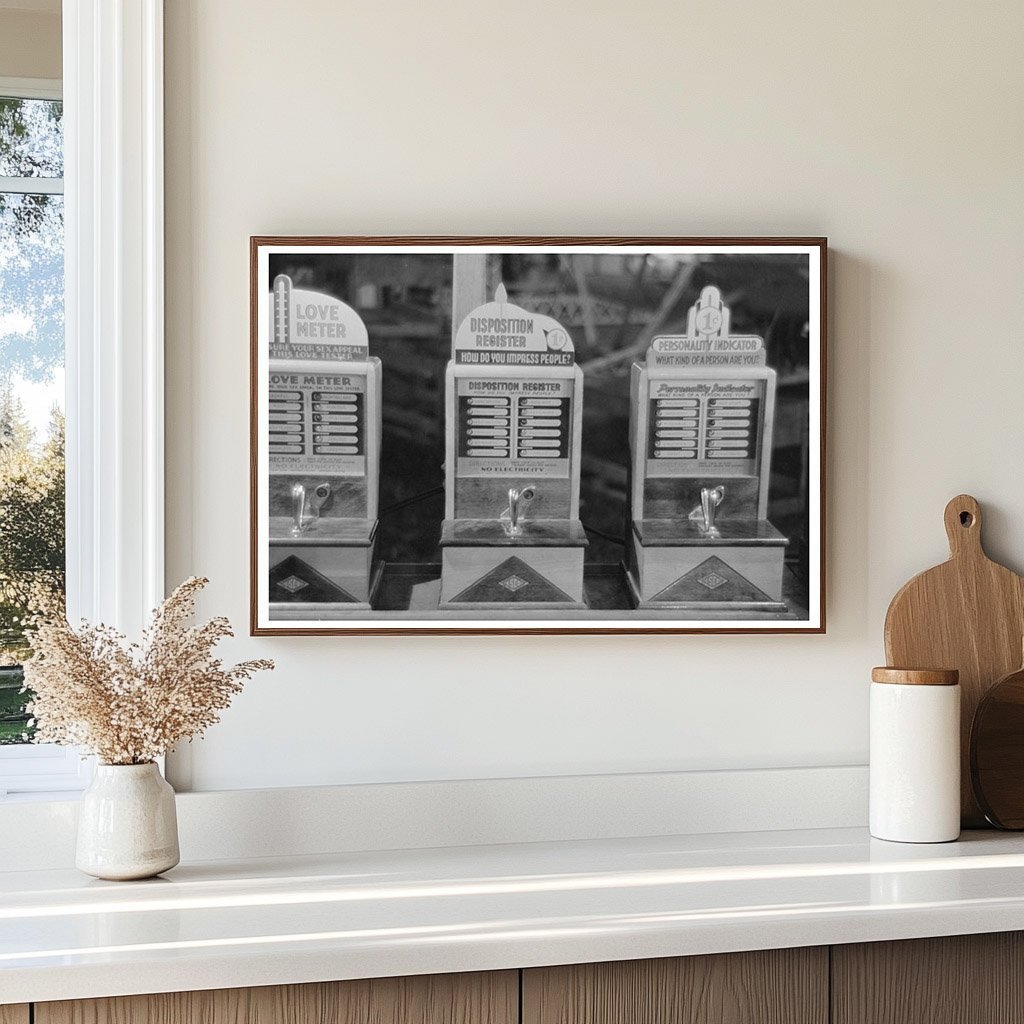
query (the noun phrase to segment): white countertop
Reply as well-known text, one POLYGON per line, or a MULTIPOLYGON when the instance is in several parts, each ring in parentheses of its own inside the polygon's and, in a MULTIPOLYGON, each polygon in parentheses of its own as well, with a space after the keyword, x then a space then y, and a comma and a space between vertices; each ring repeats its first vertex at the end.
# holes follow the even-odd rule
POLYGON ((992 832, 966 833, 958 843, 929 846, 896 845, 871 840, 863 829, 837 829, 535 843, 182 864, 161 879, 132 883, 102 883, 68 870, 0 872, 0 1004, 52 999, 505 968, 1024 929, 1024 836, 992 832))

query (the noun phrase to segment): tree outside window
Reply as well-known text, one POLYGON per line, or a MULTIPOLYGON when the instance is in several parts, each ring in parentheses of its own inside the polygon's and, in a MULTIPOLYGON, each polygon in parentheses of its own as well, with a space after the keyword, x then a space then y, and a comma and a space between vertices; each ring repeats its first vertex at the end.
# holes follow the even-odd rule
POLYGON ((58 101, 0 96, 0 744, 22 743, 32 738, 19 664, 31 653, 31 634, 25 619, 35 609, 62 603, 65 579, 63 366, 64 238, 62 104, 58 101))

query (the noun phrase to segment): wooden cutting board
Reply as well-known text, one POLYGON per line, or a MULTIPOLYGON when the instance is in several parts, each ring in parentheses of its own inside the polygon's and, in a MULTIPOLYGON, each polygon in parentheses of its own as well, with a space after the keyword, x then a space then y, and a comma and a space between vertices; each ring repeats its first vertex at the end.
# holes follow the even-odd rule
POLYGON ((970 729, 978 703, 991 685, 1020 666, 1021 643, 1024 632, 1024 578, 986 557, 981 541, 982 513, 978 502, 967 494, 953 498, 945 507, 944 518, 951 559, 912 578, 892 599, 885 619, 885 649, 888 666, 900 668, 958 668, 962 693, 961 728, 961 811, 963 827, 983 827, 987 824, 972 792, 969 761, 970 729))

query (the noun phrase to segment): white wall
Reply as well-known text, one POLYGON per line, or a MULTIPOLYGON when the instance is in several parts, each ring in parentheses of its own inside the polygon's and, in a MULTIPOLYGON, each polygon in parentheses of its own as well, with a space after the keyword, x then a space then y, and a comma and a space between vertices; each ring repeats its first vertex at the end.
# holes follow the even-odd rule
POLYGON ((584 772, 859 763, 865 761, 868 669, 882 658, 881 628, 888 597, 910 574, 944 558, 943 504, 963 489, 985 502, 989 553, 1024 570, 1024 425, 1019 388, 1024 380, 1024 65, 1019 58, 1024 9, 1019 3, 906 2, 538 2, 323 0, 167 0, 168 206, 168 563, 171 583, 195 571, 213 578, 203 611, 228 613, 243 634, 247 617, 247 239, 258 233, 825 234, 831 242, 828 634, 819 637, 238 639, 230 655, 276 657, 278 670, 254 682, 191 756, 196 789, 584 772), (490 145, 495 125, 505 126, 507 147, 490 145))
MULTIPOLYGON (((35 10, 20 9, 18 0, 0 0, 0 77, 62 79, 61 22, 59 2, 41 5, 35 10)), ((20 2, 28 6, 26 0, 20 2)))

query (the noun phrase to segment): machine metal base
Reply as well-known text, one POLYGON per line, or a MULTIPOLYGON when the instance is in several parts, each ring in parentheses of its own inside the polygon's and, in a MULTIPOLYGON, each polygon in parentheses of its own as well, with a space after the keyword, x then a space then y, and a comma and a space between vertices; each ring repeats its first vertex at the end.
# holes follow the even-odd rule
POLYGON ((586 607, 583 594, 583 561, 587 540, 579 521, 541 520, 523 523, 521 535, 510 537, 502 523, 491 520, 447 520, 442 527, 442 569, 439 608, 446 610, 506 610, 581 609, 586 607))
POLYGON ((275 537, 270 543, 269 608, 271 618, 289 620, 345 617, 351 612, 366 611, 371 608, 374 591, 380 580, 380 566, 374 567, 376 522, 349 520, 344 531, 334 530, 329 534, 284 539, 275 537))
POLYGON ((767 521, 719 521, 718 536, 710 536, 691 521, 646 520, 633 523, 626 565, 629 586, 637 608, 723 612, 751 611, 784 613, 789 610, 782 598, 782 582, 787 539, 767 521))

